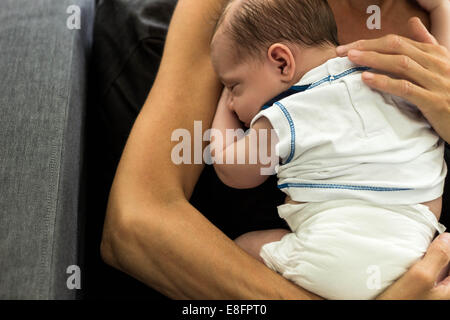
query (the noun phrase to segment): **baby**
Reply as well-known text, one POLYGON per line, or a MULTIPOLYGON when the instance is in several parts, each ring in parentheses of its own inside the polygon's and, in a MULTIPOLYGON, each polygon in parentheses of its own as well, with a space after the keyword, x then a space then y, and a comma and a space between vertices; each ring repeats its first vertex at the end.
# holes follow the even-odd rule
MULTIPOLYGON (((286 202, 278 207, 278 213, 289 225, 291 232, 280 230, 266 230, 246 234, 236 239, 237 244, 271 268, 303 288, 328 299, 371 299, 377 296, 424 254, 436 232, 442 233, 446 228, 439 223, 444 182, 447 170, 444 160, 444 144, 417 109, 400 98, 372 90, 361 81, 361 73, 368 68, 355 65, 347 59, 336 57, 337 30, 332 11, 325 0, 236 0, 229 3, 218 22, 211 44, 211 56, 214 69, 225 87, 214 118, 210 149, 217 175, 227 185, 237 188, 255 188, 269 177, 260 171, 268 165, 258 157, 262 148, 280 164, 270 170, 277 173, 278 187, 287 195, 286 202), (226 136, 227 129, 242 129, 242 124, 251 129, 237 141, 229 140, 224 144, 219 137, 226 136), (237 163, 238 156, 259 159, 252 163, 237 163)), ((433 25, 445 38, 449 35, 438 25, 433 25)))

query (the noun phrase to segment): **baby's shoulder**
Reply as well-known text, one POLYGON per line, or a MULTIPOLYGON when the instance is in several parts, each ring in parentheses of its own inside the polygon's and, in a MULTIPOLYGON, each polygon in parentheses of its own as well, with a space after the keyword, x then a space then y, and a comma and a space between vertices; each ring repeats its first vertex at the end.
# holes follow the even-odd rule
POLYGON ((256 130, 265 129, 273 129, 273 127, 271 123, 267 117, 263 116, 262 116, 255 120, 252 126, 252 128, 256 130))

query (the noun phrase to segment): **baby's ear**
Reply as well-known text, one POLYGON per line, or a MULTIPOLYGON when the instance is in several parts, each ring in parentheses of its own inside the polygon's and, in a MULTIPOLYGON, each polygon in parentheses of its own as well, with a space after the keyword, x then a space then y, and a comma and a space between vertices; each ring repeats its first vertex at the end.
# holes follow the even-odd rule
POLYGON ((286 77, 286 80, 289 81, 291 80, 295 73, 295 61, 292 53, 290 49, 285 45, 281 43, 275 43, 269 47, 268 52, 268 57, 269 61, 272 65, 278 69, 278 73, 284 78, 286 77))

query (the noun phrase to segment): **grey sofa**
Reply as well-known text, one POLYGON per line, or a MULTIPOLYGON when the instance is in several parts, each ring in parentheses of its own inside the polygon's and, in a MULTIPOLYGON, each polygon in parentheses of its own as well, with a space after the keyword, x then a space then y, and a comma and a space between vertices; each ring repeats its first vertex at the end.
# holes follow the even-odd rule
POLYGON ((0 5, 0 299, 74 299, 80 296, 81 291, 76 289, 77 279, 69 276, 79 276, 70 266, 78 266, 82 270, 83 227, 85 211, 83 189, 85 166, 83 159, 87 87, 87 60, 92 44, 95 0, 1 0, 0 5), (80 30, 75 22, 77 11, 67 10, 72 4, 80 8, 80 30))
POLYGON ((169 22, 177 0, 1 0, 0 5, 0 300, 25 299, 153 298, 165 298, 141 283, 106 265, 100 258, 99 248, 108 193, 120 155, 128 134, 152 84, 158 67, 169 22), (81 28, 71 29, 73 11, 68 8, 76 5, 80 10, 81 28), (80 270, 81 290, 76 285, 74 266, 80 270), (120 99, 124 86, 128 92, 125 100, 120 99))

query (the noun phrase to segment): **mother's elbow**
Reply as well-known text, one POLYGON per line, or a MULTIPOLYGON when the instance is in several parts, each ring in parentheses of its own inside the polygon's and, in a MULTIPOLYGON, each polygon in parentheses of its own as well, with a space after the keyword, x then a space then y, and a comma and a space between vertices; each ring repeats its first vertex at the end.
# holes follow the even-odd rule
POLYGON ((113 209, 108 209, 106 213, 105 224, 104 222, 102 237, 100 247, 100 252, 102 260, 107 264, 116 268, 121 269, 120 262, 121 250, 122 245, 119 243, 125 238, 127 238, 127 230, 129 230, 127 225, 123 219, 119 219, 120 214, 113 209))
POLYGON ((110 236, 104 228, 102 238, 100 246, 100 252, 102 260, 107 264, 114 267, 117 267, 117 260, 114 255, 113 246, 113 242, 110 236))
POLYGON ((104 224, 100 248, 101 259, 107 264, 120 270, 125 272, 124 267, 126 262, 125 258, 130 244, 132 244, 133 231, 133 226, 132 217, 128 211, 128 214, 122 209, 118 199, 110 196, 104 224))

